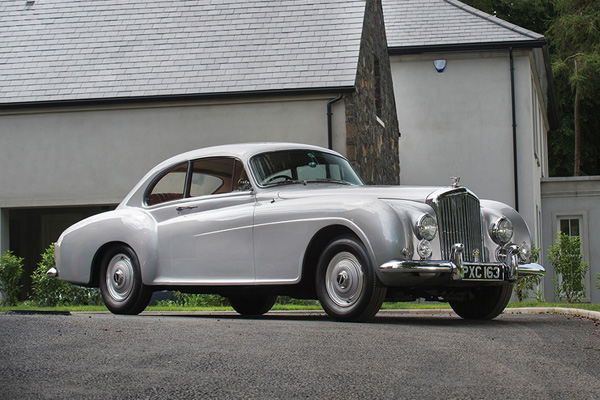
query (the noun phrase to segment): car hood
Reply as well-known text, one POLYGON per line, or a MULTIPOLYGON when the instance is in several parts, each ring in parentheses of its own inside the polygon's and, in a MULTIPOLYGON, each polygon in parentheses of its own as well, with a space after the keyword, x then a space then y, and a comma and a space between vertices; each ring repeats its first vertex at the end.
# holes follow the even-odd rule
POLYGON ((309 183, 305 185, 300 184, 288 185, 283 188, 279 187, 270 190, 277 190, 279 198, 286 199, 292 199, 309 197, 314 196, 333 196, 337 195, 346 196, 370 196, 381 199, 386 199, 405 200, 425 203, 427 199, 432 193, 445 189, 452 190, 452 186, 447 188, 427 186, 353 186, 337 185, 331 185, 320 183, 309 183))

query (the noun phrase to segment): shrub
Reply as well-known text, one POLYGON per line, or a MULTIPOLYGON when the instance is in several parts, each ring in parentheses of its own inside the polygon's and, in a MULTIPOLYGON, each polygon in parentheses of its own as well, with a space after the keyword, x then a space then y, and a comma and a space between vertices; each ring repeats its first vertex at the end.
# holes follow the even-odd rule
POLYGON ((173 291, 173 296, 175 297, 175 301, 162 301, 157 304, 163 306, 171 305, 187 307, 199 307, 222 306, 228 306, 229 302, 228 299, 219 295, 211 294, 196 294, 184 293, 177 291, 173 291))
POLYGON ((583 256, 581 252, 581 242, 579 237, 572 237, 560 231, 554 244, 549 250, 549 259, 553 266, 558 278, 553 281, 556 283, 555 293, 559 298, 564 299, 569 303, 580 302, 585 293, 585 275, 588 268, 588 263, 583 261, 583 256))
POLYGON ((42 255, 42 259, 38 264, 38 268, 32 273, 32 292, 31 299, 36 305, 41 306, 74 305, 98 305, 103 303, 98 289, 81 287, 57 279, 48 277, 46 273, 50 268, 55 267, 54 254, 54 244, 51 244, 42 255))
POLYGON ((23 259, 14 255, 9 249, 8 251, 4 252, 0 258, 0 290, 3 294, 3 298, 0 304, 7 306, 17 305, 19 293, 22 287, 20 283, 20 279, 23 272, 23 259))

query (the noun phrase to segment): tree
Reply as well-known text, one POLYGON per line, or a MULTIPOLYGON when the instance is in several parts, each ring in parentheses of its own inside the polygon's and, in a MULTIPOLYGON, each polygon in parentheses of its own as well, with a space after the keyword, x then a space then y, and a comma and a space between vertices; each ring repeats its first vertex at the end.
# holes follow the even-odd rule
MULTIPOLYGON (((572 118, 567 118, 568 124, 563 123, 559 131, 568 136, 572 136, 574 141, 573 152, 573 175, 578 176, 582 174, 582 134, 598 134, 589 130, 590 126, 597 126, 598 117, 592 107, 592 113, 588 115, 587 108, 581 105, 598 104, 596 94, 600 88, 600 3, 596 0, 553 0, 554 6, 557 12, 557 17, 551 24, 547 34, 549 40, 552 57, 552 67, 554 76, 559 85, 558 89, 567 100, 559 104, 563 116, 572 113, 572 118)), ((584 169, 585 173, 600 173, 593 165, 591 169, 584 169)), ((591 143, 600 145, 591 139, 591 143)))
POLYGON ((551 176, 587 175, 600 175, 600 116, 598 112, 600 108, 600 99, 593 94, 600 92, 600 48, 600 2, 596 0, 461 0, 466 3, 483 11, 527 29, 544 34, 548 41, 552 63, 558 112, 559 126, 550 132, 548 137, 549 149, 549 167, 551 176))
POLYGON ((463 2, 501 19, 538 33, 543 33, 548 29, 549 23, 552 19, 554 14, 553 4, 553 0, 462 0, 463 2))

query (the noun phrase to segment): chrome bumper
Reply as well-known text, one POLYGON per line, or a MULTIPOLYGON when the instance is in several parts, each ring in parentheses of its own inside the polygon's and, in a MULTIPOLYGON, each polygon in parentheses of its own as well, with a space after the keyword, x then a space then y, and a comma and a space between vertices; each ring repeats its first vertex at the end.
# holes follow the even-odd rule
POLYGON ((531 264, 526 264, 520 265, 517 267, 518 275, 519 277, 523 277, 531 275, 536 276, 544 276, 545 274, 545 268, 539 264, 535 263, 529 263, 531 264))
POLYGON ((534 263, 518 265, 518 248, 512 245, 506 258, 507 263, 478 263, 464 262, 463 255, 464 245, 458 242, 452 246, 451 253, 451 260, 445 261, 414 260, 390 261, 385 263, 379 267, 380 271, 384 273, 392 272, 401 274, 424 273, 450 273, 451 280, 462 280, 465 275, 465 266, 484 267, 488 266, 495 267, 502 267, 504 270, 503 278, 498 280, 515 281, 522 277, 530 275, 541 276, 545 275, 545 270, 541 265, 534 263))
MULTIPOLYGON (((462 260, 458 263, 451 261, 432 261, 422 260, 424 261, 410 260, 398 261, 394 260, 385 263, 378 268, 382 273, 397 273, 401 274, 422 273, 450 273, 453 280, 461 280, 464 276, 464 265, 493 266, 504 266, 509 272, 512 268, 506 264, 496 263, 470 263, 462 262, 462 260)), ((517 265, 515 273, 510 274, 510 281, 531 275, 538 276, 542 276, 546 273, 544 267, 536 263, 517 265)))

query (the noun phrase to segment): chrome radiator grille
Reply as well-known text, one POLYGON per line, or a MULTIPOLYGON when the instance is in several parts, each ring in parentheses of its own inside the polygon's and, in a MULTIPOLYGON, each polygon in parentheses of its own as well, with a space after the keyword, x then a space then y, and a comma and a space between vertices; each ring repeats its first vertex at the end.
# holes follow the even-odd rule
POLYGON ((442 195, 437 199, 437 216, 442 255, 444 260, 450 259, 452 245, 461 242, 464 246, 463 256, 465 261, 470 262, 481 261, 480 257, 482 250, 482 238, 481 227, 480 204, 478 199, 467 192, 455 192, 442 195))

